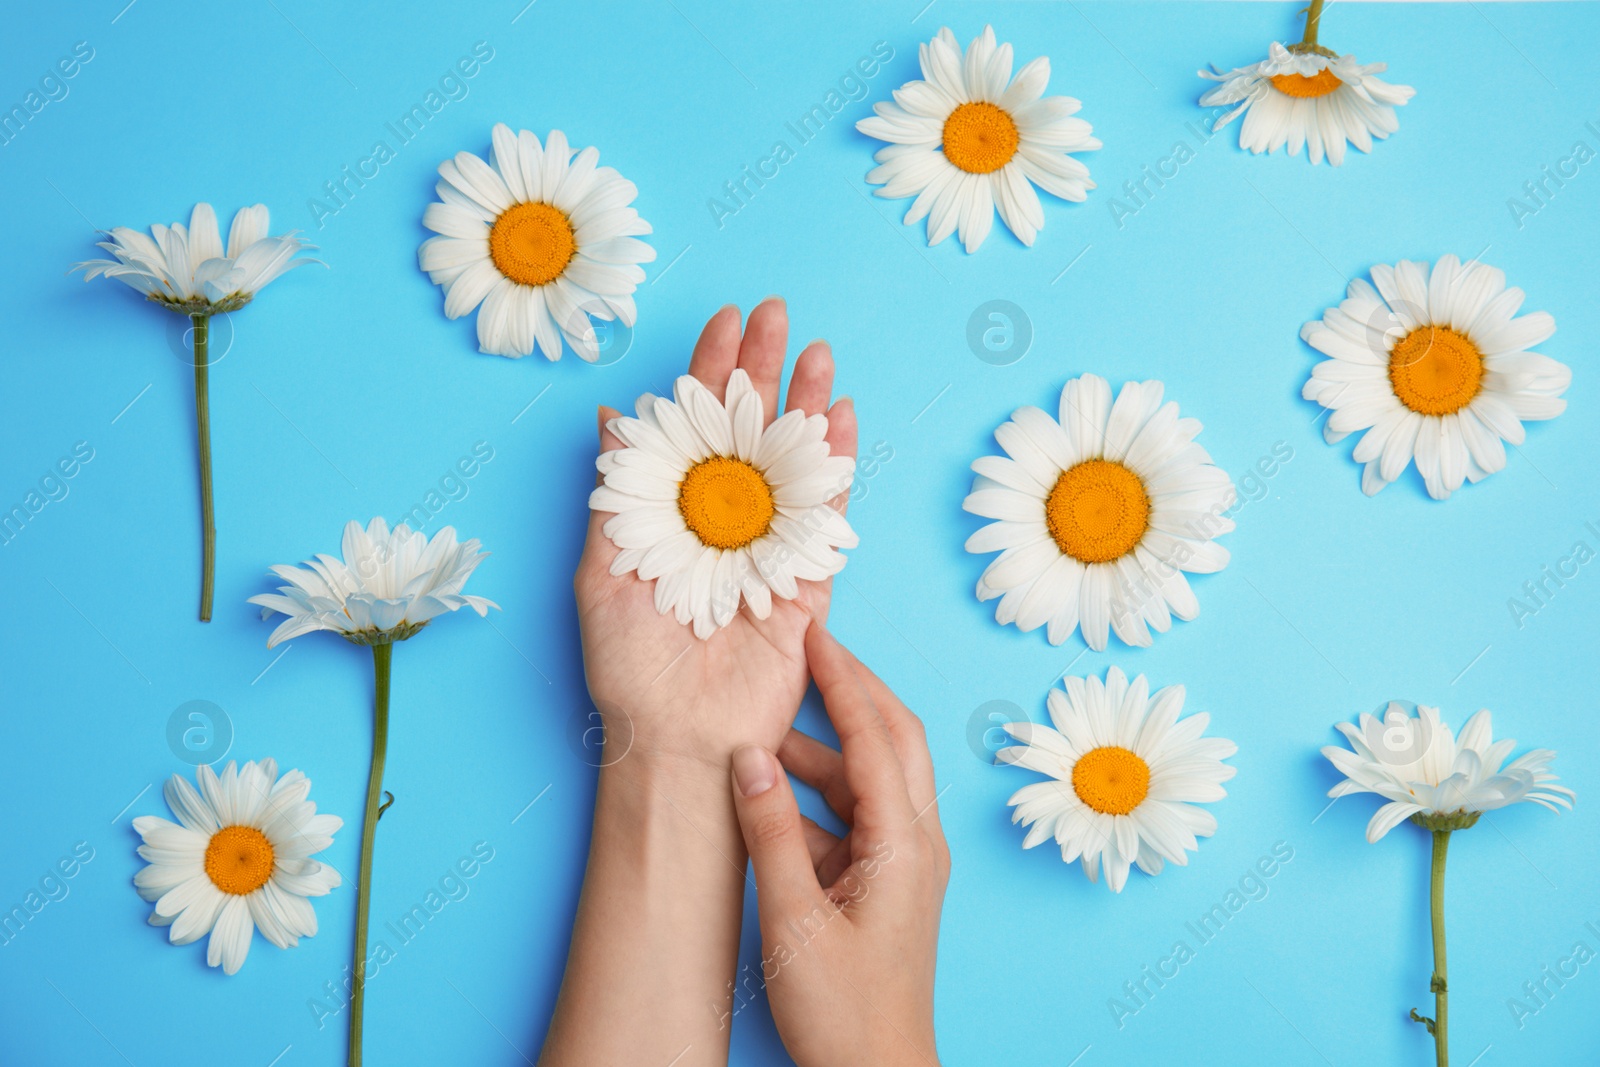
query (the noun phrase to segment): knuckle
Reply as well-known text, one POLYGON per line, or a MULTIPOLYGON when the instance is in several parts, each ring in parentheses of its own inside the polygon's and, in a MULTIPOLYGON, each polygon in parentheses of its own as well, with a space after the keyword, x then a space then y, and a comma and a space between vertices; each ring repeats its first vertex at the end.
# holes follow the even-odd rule
POLYGON ((785 811, 767 811, 755 815, 748 821, 748 831, 752 845, 769 847, 787 842, 794 834, 797 823, 792 814, 785 811))

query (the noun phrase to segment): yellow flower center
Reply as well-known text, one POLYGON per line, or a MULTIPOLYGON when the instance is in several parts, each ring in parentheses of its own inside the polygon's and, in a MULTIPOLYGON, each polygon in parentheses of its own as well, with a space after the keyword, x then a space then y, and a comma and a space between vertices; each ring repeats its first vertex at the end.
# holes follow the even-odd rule
POLYGON ((742 548, 766 533, 776 509, 773 493, 762 474, 745 461, 730 457, 712 456, 691 467, 680 484, 678 506, 687 527, 706 545, 723 549, 742 548))
POLYGON ((1149 527, 1150 499, 1140 478, 1119 462, 1097 459, 1079 463, 1061 474, 1045 502, 1045 520, 1050 533, 1063 553, 1085 563, 1105 563, 1131 553, 1149 527))
POLYGON ((1128 749, 1117 746, 1105 746, 1090 750, 1077 760, 1072 773, 1072 785, 1077 795, 1088 807, 1101 814, 1128 815, 1148 796, 1150 772, 1145 761, 1128 749))
POLYGON ((1450 328, 1430 325, 1414 329, 1395 344, 1390 356, 1389 375, 1396 397, 1408 408, 1423 415, 1448 415, 1466 407, 1480 391, 1484 370, 1482 354, 1468 338, 1450 328))
POLYGON ((524 285, 537 286, 548 284, 562 274, 576 253, 577 246, 573 228, 565 213, 546 203, 527 202, 514 205, 499 216, 492 226, 489 239, 492 260, 501 274, 513 281, 524 285))
POLYGON ((1295 74, 1281 74, 1272 76, 1270 80, 1274 87, 1283 94, 1297 98, 1317 98, 1330 94, 1339 88, 1344 83, 1329 69, 1325 68, 1311 76, 1295 74))
POLYGON ((247 826, 235 825, 223 828, 211 837, 204 859, 205 872, 216 887, 223 892, 232 895, 246 895, 259 889, 268 882, 274 867, 274 850, 269 840, 260 830, 247 826))
POLYGON ((958 168, 969 173, 988 173, 998 170, 1013 158, 1019 145, 1019 132, 1014 120, 1006 111, 991 103, 965 103, 958 106, 945 121, 942 134, 943 150, 948 160, 958 168))

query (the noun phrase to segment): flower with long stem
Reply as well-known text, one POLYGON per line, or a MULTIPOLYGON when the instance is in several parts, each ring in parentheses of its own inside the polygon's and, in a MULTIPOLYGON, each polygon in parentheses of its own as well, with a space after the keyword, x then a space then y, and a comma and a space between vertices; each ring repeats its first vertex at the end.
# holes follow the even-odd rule
POLYGON ((276 238, 268 234, 269 211, 262 203, 242 209, 234 217, 225 249, 212 206, 201 202, 193 210, 189 224, 153 225, 150 236, 122 226, 112 229, 98 245, 115 258, 90 260, 76 264, 73 270, 84 269, 86 281, 103 275, 117 280, 145 294, 146 299, 191 320, 202 538, 202 571, 199 619, 205 623, 211 619, 214 578, 215 529, 212 489, 209 396, 209 330, 211 316, 238 311, 269 283, 292 268, 319 260, 295 257, 313 246, 291 233, 276 238))
POLYGON ((379 805, 387 747, 392 653, 394 644, 417 634, 435 617, 468 606, 483 616, 496 603, 460 592, 485 555, 476 539, 458 543, 454 528, 444 527, 430 539, 402 523, 391 530, 380 516, 364 527, 349 521, 343 534, 342 559, 322 554, 302 567, 276 565, 271 571, 287 583, 277 592, 250 597, 250 602, 261 606, 263 619, 279 612, 288 617, 270 635, 268 647, 315 630, 331 630, 355 644, 371 647, 374 664, 374 731, 362 835, 350 1010, 349 1065, 360 1066, 372 859, 377 821, 394 797, 379 805))
POLYGON ((1436 1002, 1432 1018, 1411 1009, 1410 1018, 1424 1025, 1435 1040, 1437 1067, 1448 1067, 1448 990, 1444 912, 1444 878, 1451 833, 1474 826, 1484 812, 1527 800, 1553 810, 1570 807, 1575 796, 1548 768, 1556 753, 1538 748, 1505 765, 1517 742, 1513 738, 1493 742, 1490 713, 1482 709, 1470 718, 1457 738, 1440 720, 1438 709, 1419 705, 1415 717, 1392 701, 1382 719, 1363 713, 1358 725, 1336 724, 1351 747, 1326 746, 1321 751, 1345 777, 1328 792, 1331 798, 1370 791, 1388 800, 1370 820, 1366 839, 1374 843, 1407 818, 1432 834, 1430 905, 1434 966, 1429 986, 1436 1002))
POLYGON ((1256 154, 1287 146, 1288 155, 1297 155, 1303 145, 1312 164, 1320 163, 1325 155, 1334 167, 1342 163, 1347 142, 1369 153, 1373 138, 1384 139, 1399 128, 1395 108, 1405 104, 1416 92, 1409 86, 1387 83, 1374 75, 1387 70, 1386 63, 1360 64, 1352 54, 1341 56, 1318 42, 1324 0, 1311 0, 1302 41, 1287 46, 1273 41, 1266 60, 1226 72, 1198 71, 1200 77, 1221 83, 1200 97, 1201 107, 1237 105, 1217 120, 1212 128, 1219 129, 1241 115, 1240 146, 1256 154))

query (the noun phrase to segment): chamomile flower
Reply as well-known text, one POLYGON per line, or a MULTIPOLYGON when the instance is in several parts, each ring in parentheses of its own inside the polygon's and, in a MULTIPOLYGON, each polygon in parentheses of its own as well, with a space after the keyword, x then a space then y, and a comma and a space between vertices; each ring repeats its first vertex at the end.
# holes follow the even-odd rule
POLYGON ((680 624, 692 623, 697 638, 705 639, 732 621, 745 602, 758 620, 770 617, 773 596, 791 600, 799 596, 798 580, 823 581, 842 570, 846 558, 836 549, 855 547, 858 539, 845 518, 828 503, 851 487, 855 461, 829 453, 826 416, 792 409, 764 428, 763 404, 744 369, 733 371, 723 403, 692 375, 676 379, 672 400, 647 393, 636 402, 637 418, 613 418, 608 427, 628 447, 602 453, 596 462, 605 482, 591 493, 589 507, 612 514, 602 529, 620 550, 610 569, 614 576, 636 571, 640 579, 655 582, 654 601, 659 614, 674 613, 680 624))
POLYGON ((431 539, 401 523, 391 531, 382 517, 376 517, 363 529, 355 520, 348 523, 343 534, 342 559, 322 554, 302 567, 275 565, 270 569, 287 583, 278 593, 253 595, 248 602, 261 606, 263 619, 280 612, 288 616, 268 638, 268 647, 316 630, 332 630, 356 644, 378 645, 410 637, 438 615, 468 606, 484 617, 495 602, 460 592, 469 577, 486 556, 476 539, 458 543, 454 527, 443 527, 431 539))
POLYGON ((1329 358, 1317 364, 1301 395, 1331 410, 1323 432, 1331 444, 1354 432, 1363 432, 1353 457, 1365 465, 1361 488, 1371 496, 1398 478, 1413 461, 1431 497, 1445 500, 1466 481, 1476 482, 1506 466, 1505 442, 1519 446, 1525 438, 1523 421, 1552 419, 1566 409, 1562 395, 1572 380, 1569 366, 1530 350, 1550 338, 1556 329, 1552 316, 1542 311, 1516 316, 1525 298, 1521 288, 1506 288, 1504 272, 1475 261, 1464 264, 1454 255, 1445 255, 1429 271, 1427 262, 1403 261, 1371 268, 1372 285, 1362 278, 1351 282, 1344 301, 1301 329, 1301 338, 1329 358))
POLYGON ((144 842, 137 851, 148 863, 133 879, 142 898, 155 904, 149 924, 170 927, 169 942, 183 946, 209 935, 206 961, 232 976, 243 966, 255 929, 278 948, 288 948, 317 932, 319 922, 308 898, 322 896, 342 883, 337 870, 311 857, 332 844, 333 835, 344 824, 337 816, 319 813, 308 798, 311 782, 297 769, 278 777, 274 759, 238 766, 230 760, 220 777, 206 764, 197 769, 198 790, 182 776, 173 776, 164 787, 165 798, 178 823, 154 816, 139 816, 132 824, 144 842))
POLYGON ((1483 812, 1526 801, 1554 810, 1557 805, 1570 809, 1575 792, 1554 782, 1559 779, 1548 768, 1556 753, 1543 749, 1531 750, 1508 765, 1504 762, 1517 745, 1515 739, 1492 740, 1491 712, 1482 709, 1470 718, 1457 738, 1441 720, 1438 708, 1420 705, 1412 716, 1398 702, 1391 702, 1381 720, 1370 714, 1360 715, 1359 724, 1335 724, 1351 745, 1349 749, 1326 745, 1321 752, 1346 777, 1327 793, 1335 798, 1358 793, 1375 793, 1386 800, 1368 824, 1367 840, 1374 843, 1407 818, 1430 830, 1455 830, 1473 826, 1483 812))
POLYGON ((481 352, 517 358, 532 353, 536 345, 550 361, 561 357, 563 338, 584 361, 598 360, 600 341, 592 319, 633 325, 637 312, 632 294, 645 275, 639 264, 655 260, 655 250, 637 238, 652 231, 631 206, 638 189, 611 167, 598 166, 598 150, 590 146, 574 153, 562 131, 553 130, 543 144, 534 133, 498 124, 493 128, 490 161, 464 151, 439 166, 438 202, 428 206, 422 222, 437 234, 419 247, 419 265, 445 292, 445 314, 452 320, 478 309, 477 334, 481 352))
POLYGON ((1020 407, 994 434, 1008 457, 983 456, 971 465, 977 476, 962 508, 995 521, 972 534, 965 546, 970 553, 1000 552, 976 584, 980 602, 999 597, 995 619, 1028 632, 1046 624, 1049 643, 1060 644, 1080 628, 1090 649, 1104 650, 1111 630, 1128 645, 1150 646, 1152 631, 1167 632, 1173 616, 1190 621, 1200 608, 1183 572, 1212 573, 1226 566, 1230 554, 1213 539, 1235 527, 1226 514, 1236 496, 1230 479, 1194 440, 1202 426, 1193 418, 1179 418, 1176 402, 1163 402, 1163 385, 1157 381, 1125 383, 1114 402, 1108 382, 1090 373, 1065 384, 1059 406, 1059 420, 1032 406, 1020 407))
POLYGON ((1409 1018, 1425 1027, 1435 1042, 1439 1064, 1447 1062, 1448 1036, 1447 998, 1449 989, 1444 906, 1445 872, 1452 833, 1475 826, 1484 812, 1526 801, 1554 810, 1570 807, 1575 796, 1548 768, 1556 753, 1543 749, 1530 751, 1508 765, 1504 762, 1517 744, 1512 738, 1493 742, 1490 713, 1482 709, 1469 719, 1458 738, 1441 722, 1438 709, 1419 705, 1415 716, 1391 701, 1382 720, 1364 713, 1356 725, 1336 723, 1352 747, 1325 746, 1321 752, 1346 777, 1327 793, 1332 798, 1370 791, 1386 800, 1367 825, 1366 839, 1374 844, 1407 818, 1431 834, 1432 843, 1430 870, 1430 912, 1435 966, 1429 987, 1435 998, 1435 1016, 1422 1016, 1413 1006, 1409 1018))
MULTIPOLYGON (((268 647, 315 630, 328 630, 371 650, 374 664, 374 725, 358 879, 358 917, 365 917, 370 902, 376 822, 395 797, 380 804, 387 747, 393 651, 396 645, 415 636, 435 617, 468 606, 484 617, 494 602, 461 593, 466 582, 485 556, 476 538, 460 544, 452 527, 441 528, 431 539, 401 523, 391 530, 380 516, 363 528, 352 520, 343 531, 343 559, 321 554, 301 568, 279 564, 271 570, 288 583, 276 593, 251 596, 250 602, 261 606, 263 619, 280 612, 289 617, 269 636, 268 647)), ((358 919, 350 994, 350 1063, 360 1063, 367 952, 365 919, 358 919)))
POLYGON ((150 235, 125 227, 114 227, 98 245, 115 258, 91 260, 73 266, 85 271, 85 281, 104 275, 140 291, 151 301, 173 312, 190 316, 228 313, 247 305, 262 288, 292 268, 320 261, 297 257, 300 252, 314 247, 291 232, 278 238, 268 235, 269 211, 263 203, 239 210, 231 223, 227 246, 223 246, 216 215, 210 203, 197 203, 188 224, 152 225, 150 235))
POLYGON ((201 571, 199 619, 210 622, 214 596, 215 530, 212 477, 209 386, 211 316, 234 312, 252 301, 259 291, 288 270, 319 260, 296 258, 300 252, 313 247, 292 233, 277 237, 268 235, 269 212, 262 203, 240 210, 232 221, 227 246, 223 246, 215 212, 209 203, 195 205, 188 228, 179 223, 152 226, 150 236, 121 226, 110 231, 98 246, 116 257, 76 263, 74 270, 85 269, 85 281, 102 276, 113 278, 144 294, 148 301, 192 320, 187 340, 192 344, 195 393, 197 472, 200 485, 201 571))
POLYGON ((1319 164, 1325 156, 1332 166, 1342 164, 1347 141, 1365 153, 1371 150, 1373 138, 1384 139, 1399 128, 1395 107, 1405 104, 1416 93, 1412 87, 1386 82, 1375 76, 1387 69, 1386 63, 1360 64, 1353 55, 1339 56, 1324 48, 1302 44, 1289 47, 1273 42, 1266 60, 1225 73, 1199 72, 1200 77, 1222 83, 1199 98, 1201 107, 1238 104, 1213 125, 1218 130, 1243 114, 1239 145, 1255 154, 1270 153, 1284 146, 1292 157, 1304 146, 1311 164, 1319 164))
POLYGON ((956 231, 968 254, 977 250, 990 232, 995 211, 1023 244, 1031 246, 1045 219, 1034 185, 1065 200, 1082 202, 1094 186, 1087 167, 1071 154, 1101 148, 1088 122, 1074 117, 1082 103, 1068 96, 1043 96, 1050 74, 1049 59, 1037 57, 1012 78, 1013 55, 1010 43, 998 44, 990 26, 963 51, 948 27, 918 49, 923 77, 894 90, 894 101, 874 104, 875 115, 857 122, 858 131, 890 144, 874 156, 879 165, 866 176, 869 183, 883 185, 875 194, 886 198, 917 197, 903 220, 910 226, 926 216, 929 245, 937 244, 956 231))
POLYGON ((1031 848, 1051 838, 1060 846, 1064 862, 1080 860, 1086 876, 1095 882, 1103 869, 1110 890, 1121 892, 1132 864, 1151 875, 1159 874, 1166 862, 1187 865, 1187 852, 1198 850, 1197 837, 1211 836, 1218 826, 1213 815, 1194 805, 1224 798, 1223 786, 1237 771, 1221 761, 1235 754, 1238 746, 1225 739, 1203 737, 1210 716, 1201 712, 1179 721, 1185 697, 1184 686, 1170 686, 1151 694, 1143 674, 1129 681, 1120 669, 1111 666, 1105 679, 1067 677, 1064 690, 1052 689, 1047 700, 1052 727, 1029 722, 1006 724, 1005 731, 1023 744, 999 749, 995 762, 1019 766, 1048 776, 1051 780, 1024 786, 1009 799, 1014 821, 1029 828, 1022 847, 1031 848))

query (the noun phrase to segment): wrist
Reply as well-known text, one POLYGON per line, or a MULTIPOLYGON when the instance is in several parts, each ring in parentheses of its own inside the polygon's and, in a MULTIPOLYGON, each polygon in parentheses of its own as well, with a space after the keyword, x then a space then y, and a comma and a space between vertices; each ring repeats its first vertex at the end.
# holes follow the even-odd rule
POLYGON ((729 759, 700 752, 683 752, 637 743, 625 749, 609 738, 600 770, 599 795, 637 820, 641 832, 656 830, 666 833, 688 831, 701 835, 722 851, 737 845, 742 860, 742 840, 731 795, 729 759))

